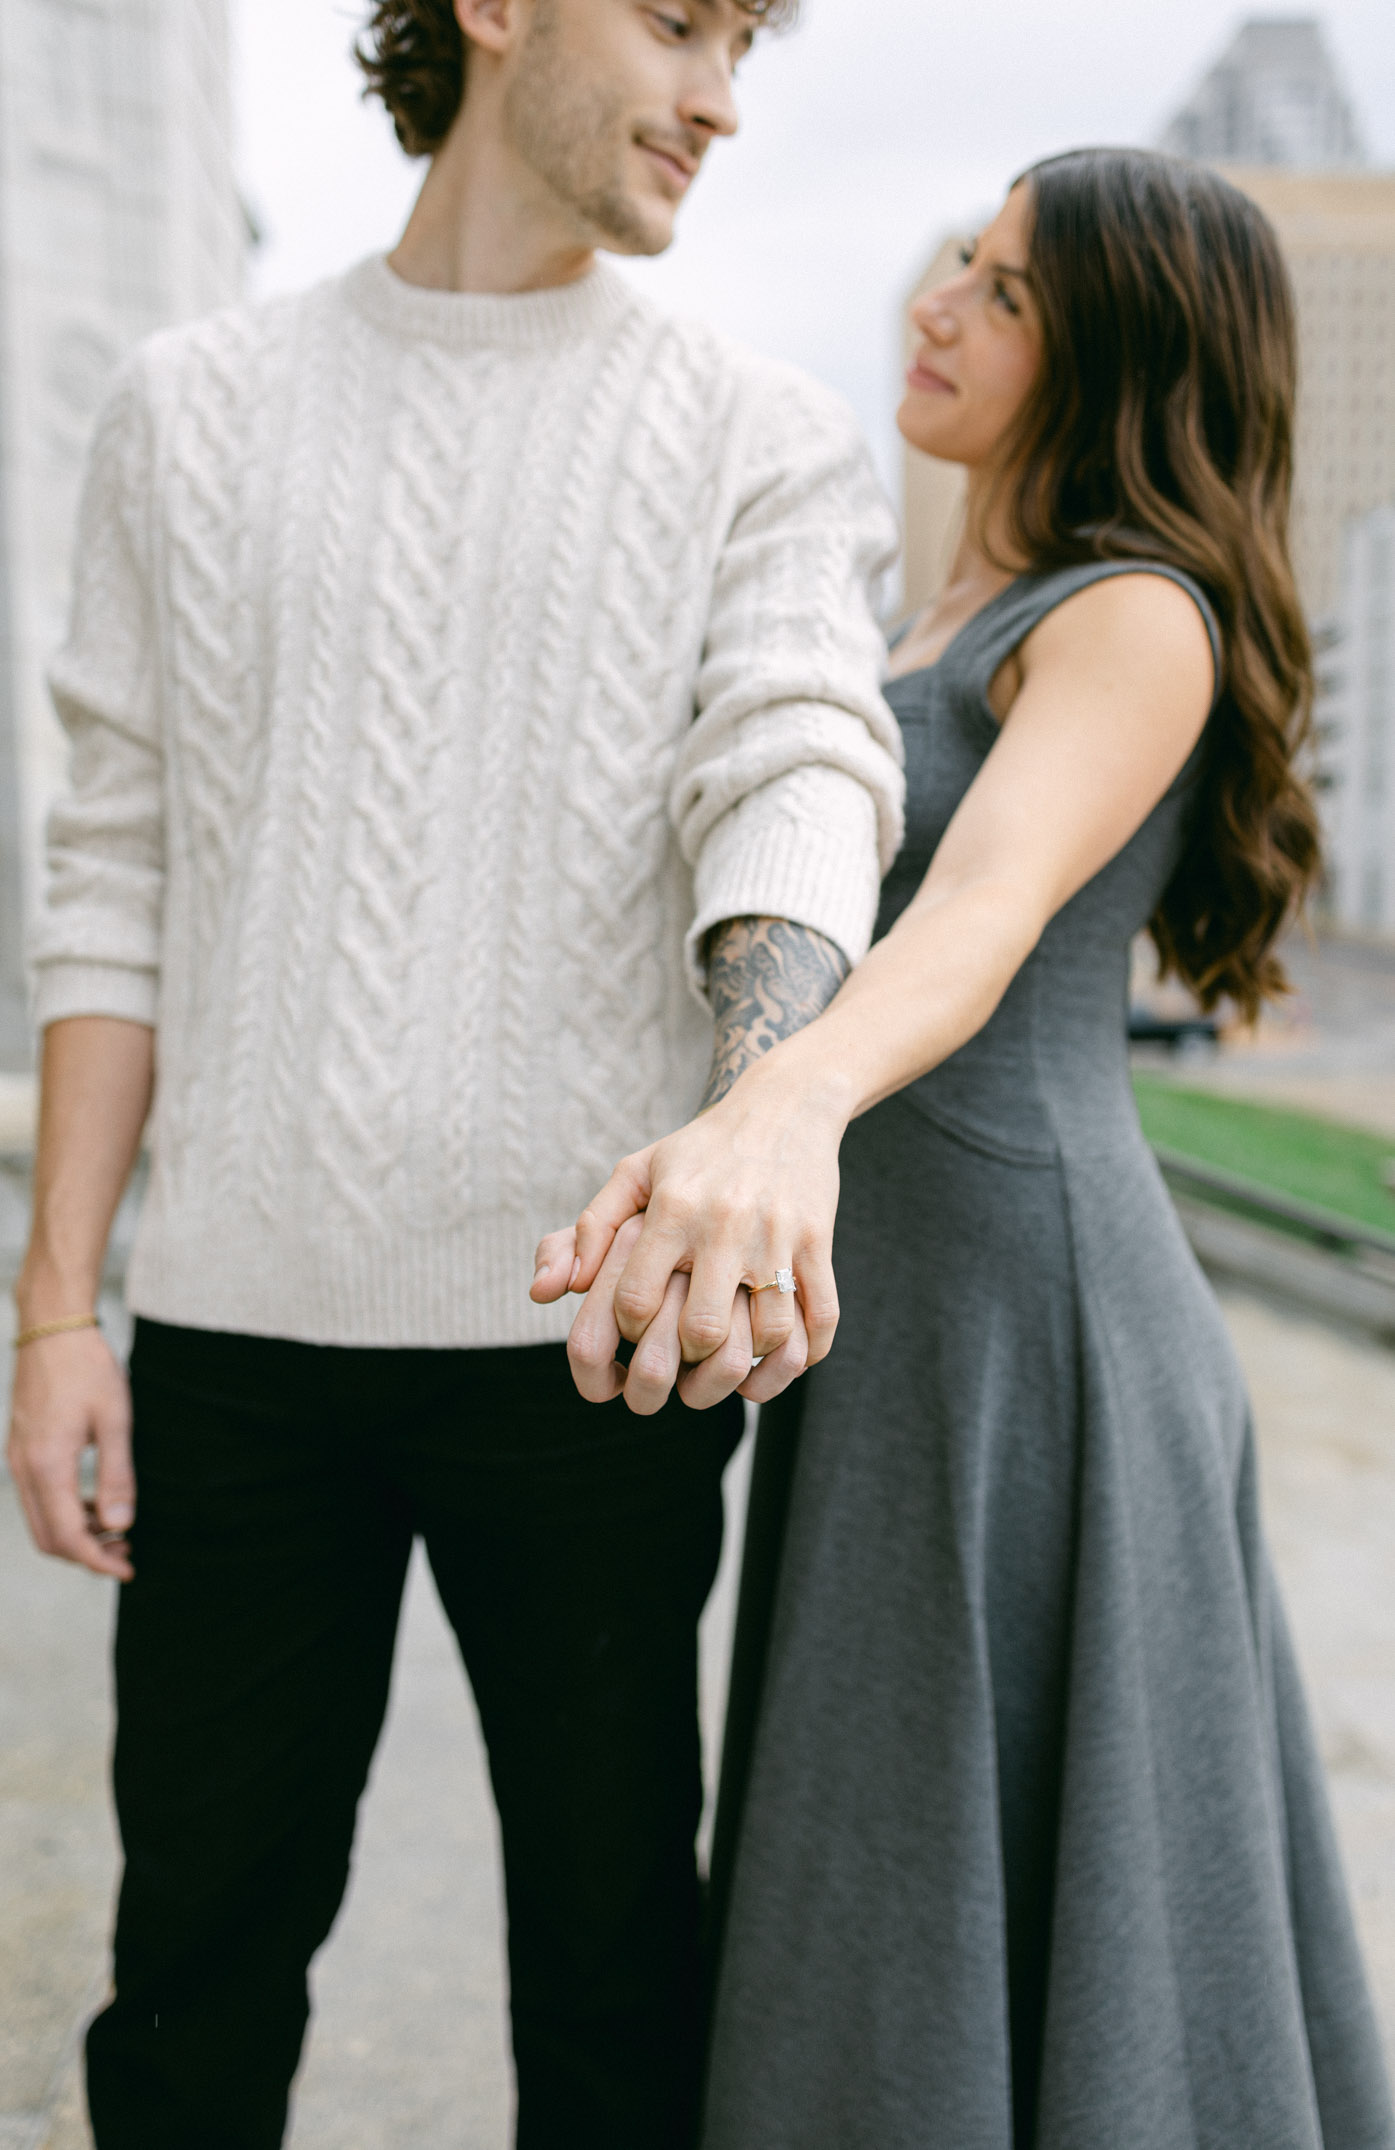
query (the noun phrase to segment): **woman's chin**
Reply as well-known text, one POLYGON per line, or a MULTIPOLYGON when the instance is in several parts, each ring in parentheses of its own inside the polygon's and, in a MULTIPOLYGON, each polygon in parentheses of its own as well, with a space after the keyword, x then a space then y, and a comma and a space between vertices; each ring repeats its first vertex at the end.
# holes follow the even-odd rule
POLYGON ((925 409, 925 398, 909 394, 898 410, 896 420, 898 430, 908 445, 924 454, 941 460, 958 461, 963 459, 957 452, 949 428, 936 425, 925 409))

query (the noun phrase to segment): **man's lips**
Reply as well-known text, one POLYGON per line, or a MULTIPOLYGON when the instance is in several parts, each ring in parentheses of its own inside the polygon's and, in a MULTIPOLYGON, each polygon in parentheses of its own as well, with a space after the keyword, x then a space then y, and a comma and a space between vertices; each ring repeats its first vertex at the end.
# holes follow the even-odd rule
POLYGON ((921 392, 943 394, 955 394, 957 390, 954 384, 925 363, 924 359, 918 357, 908 370, 907 379, 911 388, 921 392))
POLYGON ((695 178, 698 168, 697 161, 678 150, 641 138, 638 144, 679 188, 685 191, 695 178))

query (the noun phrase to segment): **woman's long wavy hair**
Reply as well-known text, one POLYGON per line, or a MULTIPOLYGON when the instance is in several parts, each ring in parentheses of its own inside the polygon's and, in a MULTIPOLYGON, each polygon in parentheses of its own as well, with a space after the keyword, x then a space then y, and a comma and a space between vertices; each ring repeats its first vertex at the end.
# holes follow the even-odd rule
POLYGON ((1164 561, 1191 574, 1215 605, 1224 644, 1221 695, 1208 728, 1203 777, 1183 856, 1150 924, 1163 975, 1179 975, 1207 1009, 1228 997, 1248 1020, 1289 986, 1273 943, 1301 906, 1321 866, 1315 801, 1294 765, 1309 732, 1313 689, 1311 652, 1288 552, 1296 372, 1296 324, 1292 292, 1273 228, 1252 201, 1212 171, 1157 153, 1101 148, 1060 155, 1030 167, 1030 270, 1045 341, 1040 375, 1004 460, 999 487, 1013 546, 1042 569, 1099 559, 1164 561))
MULTIPOLYGON (((366 79, 365 96, 380 98, 391 115, 400 145, 409 156, 432 156, 442 146, 460 110, 466 85, 467 45, 455 13, 454 0, 372 0, 364 36, 355 46, 355 57, 366 79)), ((782 27, 794 21, 800 0, 737 0, 737 4, 764 26, 782 27)))

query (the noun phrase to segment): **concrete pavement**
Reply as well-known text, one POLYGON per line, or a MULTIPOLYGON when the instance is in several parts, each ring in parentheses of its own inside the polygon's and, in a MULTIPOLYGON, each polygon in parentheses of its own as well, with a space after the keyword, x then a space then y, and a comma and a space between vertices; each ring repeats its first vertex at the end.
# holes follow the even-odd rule
MULTIPOLYGON (((292 2150, 505 2150, 509 2110, 495 1832, 473 1711, 427 1577, 414 1569, 388 1727, 366 1804, 351 1898, 315 1973, 317 2020, 297 2091, 292 2150)), ((1226 1309, 1256 1397, 1270 1533, 1314 1698, 1360 1920, 1387 2032, 1395 2042, 1395 1354, 1236 1296, 1226 1309)), ((78 2150, 85 2143, 76 2055, 80 2023, 100 1992, 114 1852, 105 1799, 107 1587, 31 1554, 8 1485, 0 1486, 0 1991, 7 1997, 0 2034, 0 2150, 78 2150)), ((731 1600, 730 1556, 709 1615, 703 1705, 709 1727, 716 1725, 731 1600)), ((739 1463, 731 1487, 733 1508, 742 1502, 739 1463)))

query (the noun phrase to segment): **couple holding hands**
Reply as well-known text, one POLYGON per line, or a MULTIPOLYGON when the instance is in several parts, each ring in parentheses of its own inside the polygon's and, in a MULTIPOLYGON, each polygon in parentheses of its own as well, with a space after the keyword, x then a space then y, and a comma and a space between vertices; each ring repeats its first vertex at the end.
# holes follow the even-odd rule
POLYGON ((1395 2123, 1305 1705, 1262 1540, 1247 1399, 1225 1332, 1140 1133, 1128 1082, 1126 984, 1137 934, 1202 998, 1253 1013, 1285 984, 1275 944, 1318 870, 1316 815, 1299 774, 1312 672, 1287 554, 1295 363, 1293 304, 1272 230, 1216 174, 1144 151, 1078 150, 1023 173, 952 279, 920 300, 901 431, 969 473, 965 530, 943 595, 885 648, 870 605, 895 535, 850 418, 823 390, 641 300, 595 253, 658 253, 711 143, 735 129, 734 73, 778 0, 376 0, 359 58, 427 179, 400 247, 313 292, 159 337, 126 367, 97 436, 79 543, 73 628, 52 680, 74 752, 34 954, 45 1072, 34 1238, 23 1276, 11 1464, 39 1545, 118 1579, 116 1795, 125 1855, 112 1999, 88 2035, 88 2097, 101 2150, 267 2150, 281 2141, 308 2013, 306 1967, 335 1918, 386 1692, 407 1554, 420 1534, 475 1691, 501 1820, 522 2150, 929 2150, 1393 2150, 1395 2123), (721 1477, 746 1397, 763 1405, 714 1870, 711 1966, 700 1948, 695 1627, 721 1548, 721 1477), (153 1098, 151 1182, 128 1287, 138 1327, 128 1382, 92 1324, 102 1247, 153 1098))

